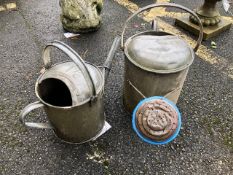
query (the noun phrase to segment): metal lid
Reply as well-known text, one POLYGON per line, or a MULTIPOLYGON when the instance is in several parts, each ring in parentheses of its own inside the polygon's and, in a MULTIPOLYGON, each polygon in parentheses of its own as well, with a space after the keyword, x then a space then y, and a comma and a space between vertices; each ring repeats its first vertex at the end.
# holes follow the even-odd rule
MULTIPOLYGON (((73 62, 64 62, 66 63, 61 63, 53 65, 53 66, 45 71, 38 79, 36 85, 36 89, 37 93, 39 90, 39 85, 45 80, 52 79, 50 78, 60 80, 66 85, 70 92, 72 100, 72 106, 78 105, 82 104, 88 100, 93 96, 92 93, 91 89, 88 85, 83 73, 81 71, 79 67, 73 62)), ((104 85, 104 81, 103 76, 100 70, 95 66, 89 63, 85 63, 88 70, 93 80, 93 83, 95 87, 97 94, 101 91, 104 85)))
POLYGON ((186 42, 179 37, 162 32, 145 32, 144 33, 138 34, 128 39, 126 43, 126 47, 125 52, 129 60, 135 65, 145 70, 158 73, 171 73, 180 71, 186 68, 192 64, 194 57, 194 52, 186 42))
POLYGON ((150 143, 155 144, 164 144, 169 142, 175 138, 178 134, 181 126, 181 117, 179 112, 177 108, 173 106, 173 105, 170 101, 163 97, 152 97, 144 100, 138 104, 134 111, 133 116, 133 122, 134 128, 138 135, 144 140, 150 143))

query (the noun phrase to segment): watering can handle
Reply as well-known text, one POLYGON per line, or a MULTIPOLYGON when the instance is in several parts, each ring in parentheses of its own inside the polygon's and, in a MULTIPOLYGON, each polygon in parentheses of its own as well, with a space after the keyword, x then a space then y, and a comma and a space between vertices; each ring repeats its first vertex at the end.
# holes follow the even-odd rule
POLYGON ((53 47, 57 48, 63 52, 70 58, 73 60, 73 61, 78 67, 81 71, 88 85, 91 89, 92 91, 92 95, 93 95, 91 99, 93 99, 95 98, 97 94, 95 84, 94 86, 94 81, 84 61, 78 53, 71 48, 71 47, 60 41, 54 41, 50 43, 46 45, 46 46, 44 49, 42 59, 43 57, 44 64, 46 69, 50 68, 52 64, 51 62, 50 55, 50 48, 53 47))
POLYGON ((28 105, 21 111, 20 116, 20 122, 24 125, 28 127, 34 128, 45 129, 52 129, 53 127, 48 123, 42 123, 26 122, 25 119, 26 115, 32 111, 38 108, 40 108, 44 106, 43 104, 38 101, 33 103, 32 103, 28 105))
POLYGON ((201 44, 201 43, 203 36, 203 27, 200 19, 196 14, 196 13, 189 9, 183 6, 177 4, 169 3, 160 3, 156 4, 152 4, 139 9, 128 18, 125 23, 123 29, 121 36, 121 46, 123 50, 124 48, 124 36, 127 25, 128 22, 131 21, 132 18, 144 11, 152 8, 159 7, 173 7, 184 10, 185 11, 191 14, 197 18, 200 29, 199 35, 196 46, 194 47, 194 51, 196 52, 201 44))

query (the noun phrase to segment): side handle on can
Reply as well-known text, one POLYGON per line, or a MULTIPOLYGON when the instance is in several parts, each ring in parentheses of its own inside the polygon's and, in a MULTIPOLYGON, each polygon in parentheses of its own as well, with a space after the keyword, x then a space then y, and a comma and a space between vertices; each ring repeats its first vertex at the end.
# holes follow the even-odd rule
POLYGON ((40 108, 44 106, 41 102, 37 101, 37 102, 32 103, 28 105, 21 111, 20 115, 20 119, 19 119, 21 123, 25 126, 32 128, 45 129, 52 129, 53 127, 48 123, 40 123, 30 122, 26 122, 25 119, 26 115, 30 113, 32 111, 36 109, 40 108))

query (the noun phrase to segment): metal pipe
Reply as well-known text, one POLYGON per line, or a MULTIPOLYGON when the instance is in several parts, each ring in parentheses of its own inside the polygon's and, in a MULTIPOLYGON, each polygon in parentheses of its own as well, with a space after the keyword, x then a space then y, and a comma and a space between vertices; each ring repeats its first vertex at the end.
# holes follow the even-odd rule
POLYGON ((120 38, 118 35, 114 40, 108 55, 106 60, 104 64, 103 65, 103 73, 105 80, 106 81, 108 77, 110 71, 112 67, 112 62, 118 47, 119 47, 120 43, 120 38))

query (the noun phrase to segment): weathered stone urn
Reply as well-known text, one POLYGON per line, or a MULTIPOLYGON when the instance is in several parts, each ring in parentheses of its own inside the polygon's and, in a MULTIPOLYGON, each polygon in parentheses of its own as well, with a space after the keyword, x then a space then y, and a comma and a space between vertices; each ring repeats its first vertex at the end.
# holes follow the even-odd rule
MULTIPOLYGON (((218 8, 216 6, 217 2, 222 0, 205 0, 203 5, 196 10, 195 11, 199 17, 199 19, 200 17, 204 26, 211 26, 216 25, 221 21, 221 17, 218 8)), ((197 19, 193 16, 191 14, 190 19, 190 21, 196 23, 197 23, 197 19)))
MULTIPOLYGON (((223 0, 204 0, 204 3, 199 7, 198 7, 194 10, 200 19, 204 27, 203 30, 203 39, 205 40, 216 36, 231 28, 232 22, 229 20, 222 17, 219 12, 218 8, 217 3, 223 0)), ((188 15, 184 14, 183 16, 179 17, 176 18, 176 24, 186 30, 187 30, 196 35, 198 35, 200 30, 197 24, 197 18, 192 15, 188 15)))
POLYGON ((60 6, 62 11, 61 16, 61 21, 64 29, 69 32, 76 33, 81 33, 93 31, 97 30, 100 27, 101 23, 101 16, 100 16, 103 6, 103 0, 60 0, 60 6))

